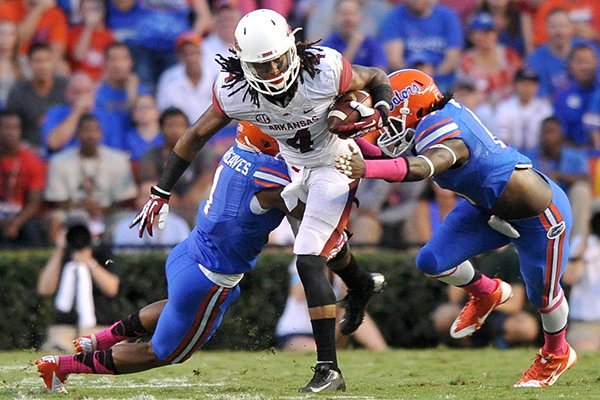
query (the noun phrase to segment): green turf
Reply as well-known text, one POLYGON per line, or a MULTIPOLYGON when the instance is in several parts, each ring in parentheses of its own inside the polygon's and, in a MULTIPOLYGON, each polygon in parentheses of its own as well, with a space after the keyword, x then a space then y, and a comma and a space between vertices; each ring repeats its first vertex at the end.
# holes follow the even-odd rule
POLYGON ((500 350, 493 349, 473 350, 439 349, 415 350, 396 350, 383 353, 376 353, 360 350, 348 350, 339 352, 340 363, 348 386, 348 391, 333 394, 303 395, 296 393, 296 389, 306 383, 313 376, 310 367, 314 361, 314 355, 271 352, 199 352, 186 363, 136 374, 119 376, 73 375, 69 378, 68 394, 46 393, 32 363, 40 354, 36 352, 0 352, 0 399, 132 399, 139 400, 162 399, 299 399, 310 397, 345 399, 587 399, 600 399, 600 366, 597 353, 583 353, 579 355, 579 362, 552 387, 544 389, 513 389, 512 385, 531 362, 536 349, 500 350))

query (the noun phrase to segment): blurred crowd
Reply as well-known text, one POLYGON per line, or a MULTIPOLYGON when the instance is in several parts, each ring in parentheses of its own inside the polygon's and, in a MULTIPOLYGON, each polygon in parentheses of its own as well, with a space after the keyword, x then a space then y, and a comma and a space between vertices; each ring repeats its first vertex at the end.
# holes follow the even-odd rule
MULTIPOLYGON (((511 144, 531 157, 535 166, 560 183, 573 201, 576 234, 587 234, 593 201, 600 195, 600 86, 598 80, 600 45, 600 3, 593 0, 402 0, 282 0, 4 0, 0 5, 0 246, 54 246, 68 216, 74 214, 86 219, 93 234, 114 245, 172 245, 182 239, 193 224, 197 205, 208 195, 214 164, 232 141, 236 126, 225 127, 205 148, 177 186, 171 202, 174 212, 166 229, 154 237, 141 240, 128 227, 129 220, 161 173, 163 163, 177 139, 212 101, 211 85, 221 67, 214 61, 217 54, 228 56, 237 22, 244 13, 260 7, 272 8, 288 18, 293 27, 301 26, 300 38, 336 48, 351 62, 392 71, 401 68, 418 68, 434 76, 439 86, 470 107, 497 138, 511 144)), ((360 207, 353 212, 352 225, 355 243, 404 248, 422 244, 427 223, 440 223, 435 213, 444 207, 423 183, 399 184, 369 181, 359 188, 360 207)), ((285 227, 274 233, 272 243, 287 244, 292 240, 285 227)))

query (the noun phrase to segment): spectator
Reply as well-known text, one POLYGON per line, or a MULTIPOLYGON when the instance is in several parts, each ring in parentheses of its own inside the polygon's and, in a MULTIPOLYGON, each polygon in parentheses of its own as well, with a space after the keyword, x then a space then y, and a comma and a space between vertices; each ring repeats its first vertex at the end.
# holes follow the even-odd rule
POLYGON ((93 113, 99 122, 102 131, 103 143, 111 147, 119 149, 123 146, 123 138, 124 134, 121 130, 113 115, 97 107, 95 103, 95 88, 89 76, 81 72, 70 75, 65 95, 66 104, 52 106, 48 111, 42 130, 44 149, 47 155, 77 145, 76 128, 80 119, 84 114, 93 113))
POLYGON ((120 140, 115 140, 113 147, 122 148, 123 136, 126 130, 130 129, 133 125, 131 120, 130 113, 136 101, 138 94, 150 92, 147 87, 142 86, 138 77, 133 70, 134 61, 130 50, 124 43, 116 42, 107 47, 105 51, 105 55, 104 78, 98 87, 96 94, 96 106, 98 110, 101 110, 112 115, 118 125, 112 129, 120 132, 121 137, 120 140))
POLYGON ((498 43, 498 36, 492 16, 487 13, 477 13, 469 24, 469 39, 474 44, 472 48, 463 53, 459 75, 468 76, 475 79, 478 91, 482 92, 486 97, 488 102, 494 105, 511 93, 513 77, 520 66, 522 62, 517 52, 498 43))
POLYGON ((397 5, 387 16, 380 26, 380 37, 383 43, 387 59, 389 70, 393 71, 406 67, 406 61, 415 53, 424 52, 434 60, 436 82, 442 91, 451 87, 455 73, 460 63, 461 52, 464 42, 462 28, 457 14, 451 9, 436 4, 436 0, 407 0, 404 4, 397 5))
MULTIPOLYGON (((294 257, 288 268, 290 275, 290 281, 285 308, 277 323, 275 330, 277 345, 280 350, 303 352, 312 352, 317 351, 310 321, 309 312, 304 293, 304 289, 299 277, 295 264, 296 259, 294 257)), ((387 350, 387 344, 377 326, 368 313, 360 327, 349 337, 367 349, 379 351, 387 350)), ((341 279, 332 273, 328 272, 336 297, 342 299, 347 289, 341 279)), ((336 331, 337 341, 337 347, 344 347, 347 343, 347 338, 336 331)), ((341 307, 337 306, 338 321, 341 316, 341 307)))
POLYGON ((28 55, 29 67, 31 71, 31 79, 18 82, 8 95, 7 108, 18 112, 21 118, 23 129, 23 141, 34 149, 41 151, 43 143, 41 130, 43 122, 50 107, 65 102, 65 95, 67 80, 54 74, 56 64, 48 44, 34 44, 29 49, 28 55))
POLYGON ((212 85, 215 77, 207 74, 202 70, 202 56, 201 49, 202 37, 192 32, 187 32, 178 36, 176 45, 179 63, 163 73, 158 84, 157 95, 157 104, 159 109, 163 110, 169 107, 177 107, 185 113, 190 121, 196 121, 202 111, 206 109, 212 102, 212 85))
POLYGON ((592 40, 597 40, 600 30, 600 4, 595 0, 579 0, 575 1, 569 0, 544 0, 539 6, 535 15, 534 24, 534 42, 536 46, 543 45, 551 36, 550 27, 543 25, 549 15, 558 8, 565 10, 574 27, 576 36, 592 40))
POLYGON ((40 209, 46 176, 46 167, 42 160, 33 152, 21 143, 22 130, 20 117, 15 111, 0 111, 0 244, 17 244, 35 247, 42 246, 45 242, 40 224, 37 218, 40 209))
POLYGON ((540 84, 539 95, 543 97, 548 97, 553 98, 559 90, 566 89, 569 82, 567 70, 567 59, 574 45, 581 44, 586 42, 579 39, 574 39, 574 27, 567 13, 564 9, 555 9, 548 14, 546 21, 546 26, 548 33, 548 41, 531 53, 526 62, 528 66, 539 74, 540 78, 540 84))
POLYGON ((592 196, 588 165, 584 155, 580 151, 565 146, 560 121, 555 117, 547 117, 541 124, 540 144, 537 148, 527 154, 532 161, 534 167, 556 182, 568 195, 572 207, 573 217, 572 237, 579 235, 586 234, 589 225, 592 196))
POLYGON ((17 29, 16 24, 8 20, 0 20, 0 109, 4 108, 10 91, 17 81, 21 79, 22 75, 18 57, 17 29))
POLYGON ((154 148, 158 148, 164 146, 164 138, 161 133, 159 123, 160 113, 156 105, 154 97, 149 94, 138 96, 133 112, 133 120, 136 125, 125 134, 125 151, 129 153, 131 160, 137 162, 145 153, 154 148))
POLYGON ((508 98, 500 102, 496 108, 495 121, 499 138, 515 147, 520 151, 529 151, 538 146, 540 130, 542 120, 552 115, 552 106, 548 100, 537 96, 539 85, 539 76, 532 70, 528 68, 521 68, 516 74, 514 84, 514 94, 508 98))
MULTIPOLYGON (((488 319, 477 335, 470 336, 461 340, 460 344, 464 346, 477 347, 486 346, 492 344, 499 348, 517 345, 532 345, 539 335, 539 324, 536 318, 524 309, 527 301, 525 289, 519 269, 518 255, 513 246, 509 245, 476 257, 473 262, 481 272, 494 277, 498 277, 511 284, 513 295, 508 301, 501 305, 489 315, 488 319)), ((448 301, 439 305, 432 314, 435 330, 445 342, 448 338, 448 333, 454 318, 458 316, 462 307, 464 300, 465 291, 455 286, 448 286, 448 301)))
POLYGON ((99 80, 103 71, 104 61, 104 52, 107 47, 115 41, 113 34, 105 26, 105 6, 103 0, 81 0, 81 12, 83 19, 83 23, 70 29, 69 36, 69 44, 68 53, 72 71, 81 71, 87 73, 95 81, 99 80))
POLYGON ((593 143, 593 147, 595 151, 590 155, 598 156, 600 148, 600 87, 594 93, 591 98, 587 111, 583 114, 582 119, 583 124, 585 129, 589 134, 593 143))
POLYGON ((336 6, 335 20, 336 26, 335 31, 323 41, 322 45, 336 49, 349 61, 353 64, 357 64, 361 65, 386 69, 387 63, 383 49, 379 43, 374 37, 365 35, 360 29, 363 18, 362 11, 362 6, 360 0, 340 0, 336 6))
POLYGON ((598 289, 600 282, 600 213, 597 207, 591 218, 589 237, 578 236, 573 239, 573 247, 580 247, 580 251, 569 258, 570 264, 563 277, 563 282, 567 285, 571 285, 569 300, 570 312, 569 330, 567 334, 569 342, 576 350, 593 351, 600 351, 600 296, 598 289))
POLYGON ((583 44, 574 46, 571 51, 568 58, 568 68, 570 80, 569 86, 564 90, 558 91, 553 105, 557 118, 561 121, 562 128, 568 144, 578 147, 585 150, 591 150, 593 147, 593 139, 584 125, 583 116, 587 111, 591 104, 592 97, 595 91, 600 88, 597 71, 598 71, 598 56, 592 47, 583 44))
POLYGON ((219 0, 213 2, 213 12, 215 24, 214 31, 205 38, 202 43, 202 70, 214 80, 220 71, 220 67, 215 61, 216 55, 219 54, 225 56, 229 55, 234 43, 234 31, 242 15, 234 0, 219 0))
POLYGON ((138 20, 135 55, 136 65, 136 71, 142 83, 148 87, 154 87, 161 73, 177 62, 175 40, 181 33, 192 30, 197 34, 201 36, 207 33, 212 27, 212 16, 206 0, 181 1, 177 0, 165 0, 158 2, 147 0, 139 0, 146 12, 143 18, 138 20), (195 22, 193 28, 190 22, 190 16, 193 11, 195 16, 195 22))
POLYGON ((87 226, 79 223, 68 227, 67 233, 63 231, 51 257, 41 271, 37 284, 37 291, 40 296, 46 297, 55 296, 54 301, 55 311, 54 322, 48 329, 47 340, 41 348, 49 350, 69 351, 72 347, 72 341, 80 335, 89 334, 111 321, 114 317, 109 313, 113 298, 118 295, 120 280, 109 253, 103 247, 94 247, 91 233, 87 226))
POLYGON ((79 146, 62 151, 51 158, 49 164, 47 183, 44 195, 45 199, 51 205, 51 237, 55 237, 67 211, 74 210, 84 210, 90 217, 90 222, 100 226, 111 228, 110 224, 118 214, 131 205, 137 193, 130 164, 125 153, 101 145, 102 136, 99 119, 90 114, 82 114, 75 128, 79 146))
POLYGON ((499 42, 512 49, 518 52, 521 57, 530 53, 534 49, 533 42, 533 35, 532 18, 531 13, 525 12, 520 6, 518 1, 508 0, 484 0, 479 10, 485 12, 490 13, 494 21, 495 28, 499 36, 499 42))
POLYGON ((141 25, 141 21, 145 18, 147 12, 142 6, 139 0, 109 0, 107 3, 107 26, 111 31, 118 42, 125 43, 134 54, 138 43, 138 33, 141 25))
MULTIPOLYGON (((295 16, 298 21, 297 25, 303 25, 305 30, 298 32, 298 36, 304 33, 305 39, 316 40, 329 36, 332 32, 334 27, 331 22, 335 19, 337 0, 304 0, 297 3, 295 12, 295 16)), ((394 6, 393 1, 381 0, 360 0, 362 8, 361 30, 365 35, 372 36, 377 36, 379 26, 394 6)))
POLYGON ((55 60, 58 72, 66 74, 68 70, 65 60, 65 55, 67 47, 68 33, 68 26, 66 18, 61 9, 57 7, 55 0, 15 0, 4 2, 0 5, 0 19, 8 19, 18 24, 18 34, 21 54, 27 54, 30 45, 37 43, 44 43, 49 45, 55 60))
MULTIPOLYGON (((153 236, 146 235, 139 239, 137 230, 128 228, 136 214, 133 213, 122 216, 115 224, 112 236, 112 245, 124 247, 127 246, 174 246, 189 236, 190 230, 188 223, 180 216, 175 212, 170 212, 169 217, 169 222, 164 229, 157 230, 153 236)), ((135 208, 142 207, 148 198, 146 194, 156 182, 150 181, 141 183, 139 189, 139 194, 135 201, 135 208)))

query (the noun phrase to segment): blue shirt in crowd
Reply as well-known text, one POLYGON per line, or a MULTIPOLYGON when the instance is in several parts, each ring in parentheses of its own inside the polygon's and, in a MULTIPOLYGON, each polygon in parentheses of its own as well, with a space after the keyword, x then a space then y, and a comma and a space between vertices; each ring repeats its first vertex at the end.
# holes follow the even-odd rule
POLYGON ((600 85, 594 85, 596 87, 584 88, 572 81, 567 89, 558 93, 553 104, 554 110, 557 110, 556 115, 560 122, 564 134, 570 141, 579 146, 591 147, 592 143, 592 139, 584 125, 583 120, 583 116, 586 112, 592 103, 592 97, 596 89, 600 85))
MULTIPOLYGON (((560 158, 557 160, 553 160, 541 159, 541 151, 539 147, 526 153, 527 156, 531 159, 533 166, 544 174, 549 175, 553 172, 558 172, 563 174, 575 176, 580 175, 585 175, 589 174, 589 170, 586 158, 582 152, 578 150, 566 147, 562 147, 560 158)), ((554 180, 564 191, 568 191, 569 187, 564 181, 558 180, 554 180)))
POLYGON ((137 128, 131 128, 125 135, 125 146, 124 150, 129 154, 132 161, 137 161, 147 152, 155 148, 162 147, 165 142, 162 133, 157 135, 150 141, 146 141, 140 134, 137 128))
MULTIPOLYGON (((378 67, 386 70, 387 62, 386 57, 382 46, 376 39, 370 36, 366 36, 360 46, 352 60, 348 60, 353 64, 357 64, 370 67, 378 67)), ((348 41, 337 32, 334 32, 322 42, 322 45, 332 48, 342 53, 348 47, 348 41)))
MULTIPOLYGON (((118 129, 119 125, 113 115, 102 110, 95 108, 92 113, 98 120, 102 135, 102 143, 110 147, 117 149, 123 149, 123 144, 124 132, 118 129)), ((53 152, 49 151, 48 146, 48 138, 51 131, 65 120, 72 111, 72 105, 62 104, 49 107, 45 120, 42 126, 42 141, 44 148, 47 153, 46 156, 50 156, 53 152)), ((72 139, 59 150, 61 150, 75 146, 78 142, 74 134, 72 139)))
MULTIPOLYGON (((460 20, 457 14, 450 8, 438 5, 434 7, 430 15, 422 18, 410 12, 406 5, 398 5, 390 12, 382 22, 379 29, 379 35, 382 43, 399 39, 404 43, 404 59, 410 59, 414 53, 424 54, 431 60, 435 67, 439 66, 444 59, 445 51, 453 48, 462 49, 464 44, 464 37, 460 20)), ((449 88, 454 78, 454 73, 443 76, 436 76, 436 83, 442 90, 449 88)))

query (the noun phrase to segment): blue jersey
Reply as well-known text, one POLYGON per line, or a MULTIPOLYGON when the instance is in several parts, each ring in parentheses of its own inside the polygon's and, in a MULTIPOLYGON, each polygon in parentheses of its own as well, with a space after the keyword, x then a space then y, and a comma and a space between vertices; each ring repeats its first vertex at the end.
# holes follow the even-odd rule
POLYGON ((262 190, 286 186, 290 179, 284 162, 268 155, 255 153, 243 150, 235 145, 224 154, 216 170, 208 199, 202 203, 199 208, 196 225, 187 241, 187 249, 191 257, 210 271, 225 274, 246 273, 255 267, 257 257, 268 240, 269 233, 281 223, 285 213, 277 209, 272 209, 257 215, 251 208, 251 202, 256 193, 262 190))
POLYGON ((446 140, 456 138, 462 140, 468 148, 471 156, 465 164, 457 168, 451 168, 436 176, 434 180, 440 187, 451 190, 464 197, 479 208, 489 211, 500 197, 514 169, 518 167, 531 167, 531 161, 516 150, 495 137, 467 107, 455 101, 451 100, 444 108, 427 115, 422 120, 417 126, 414 149, 417 154, 421 154, 436 144, 446 140))

